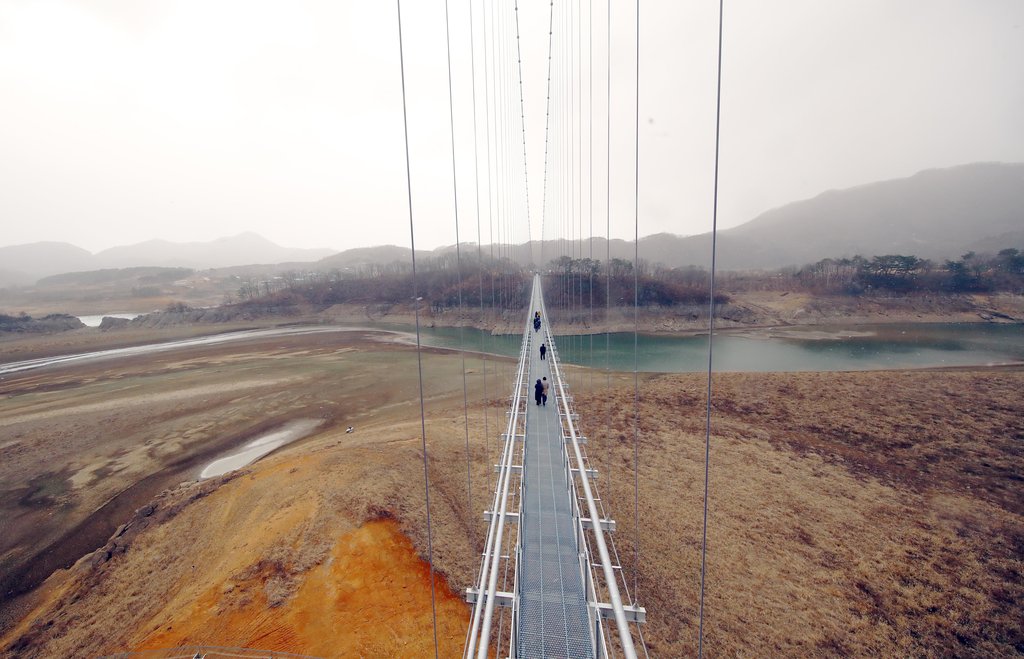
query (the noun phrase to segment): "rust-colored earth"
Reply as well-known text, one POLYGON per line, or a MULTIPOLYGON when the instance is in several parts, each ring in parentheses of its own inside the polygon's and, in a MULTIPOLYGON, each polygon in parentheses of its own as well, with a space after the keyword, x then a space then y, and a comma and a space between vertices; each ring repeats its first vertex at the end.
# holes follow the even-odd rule
MULTIPOLYGON (((393 520, 376 520, 341 536, 325 562, 308 573, 294 597, 276 607, 269 607, 263 591, 237 608, 221 612, 218 608, 223 592, 235 586, 227 581, 212 584, 192 605, 186 607, 134 649, 165 648, 192 644, 235 645, 327 657, 352 657, 375 656, 409 657, 428 656, 433 650, 429 565, 420 559, 414 548, 393 520)), ((453 594, 443 580, 438 580, 436 591, 439 654, 452 657, 461 653, 469 612, 462 599, 453 594)))

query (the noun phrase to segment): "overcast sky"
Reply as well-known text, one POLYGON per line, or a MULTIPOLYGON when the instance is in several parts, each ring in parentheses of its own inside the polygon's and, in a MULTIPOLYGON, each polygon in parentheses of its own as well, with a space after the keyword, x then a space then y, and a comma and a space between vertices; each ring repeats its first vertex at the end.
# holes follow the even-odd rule
MULTIPOLYGON (((409 242, 396 6, 389 1, 119 0, 0 0, 0 246, 46 240, 68 241, 93 251, 152 238, 189 242, 254 231, 284 246, 337 248, 409 242)), ((1024 3, 1020 0, 725 0, 719 228, 739 225, 768 209, 829 190, 913 174, 919 170, 982 161, 1024 162, 1024 3)), ((569 197, 577 197, 576 228, 605 235, 605 199, 610 197, 612 237, 632 237, 635 76, 634 3, 612 6, 611 147, 607 147, 607 3, 555 0, 554 105, 548 207, 542 205, 549 10, 548 0, 519 0, 530 215, 512 199, 504 210, 505 226, 495 226, 497 198, 487 196, 487 111, 518 115, 518 98, 498 92, 515 88, 516 71, 502 69, 514 47, 514 13, 490 0, 473 3, 481 212, 476 209, 469 2, 450 0, 459 226, 463 240, 495 238, 517 241, 544 236, 566 232, 569 197), (571 151, 578 163, 575 189, 566 166, 571 151), (612 166, 610 196, 604 184, 609 153, 612 166), (595 101, 590 104, 591 33, 595 101)), ((717 1, 641 1, 640 50, 639 233, 697 234, 711 229, 717 1)), ((417 248, 455 243, 443 0, 407 0, 402 6, 417 248)), ((492 135, 492 179, 522 200, 522 156, 518 122, 503 121, 492 135)))

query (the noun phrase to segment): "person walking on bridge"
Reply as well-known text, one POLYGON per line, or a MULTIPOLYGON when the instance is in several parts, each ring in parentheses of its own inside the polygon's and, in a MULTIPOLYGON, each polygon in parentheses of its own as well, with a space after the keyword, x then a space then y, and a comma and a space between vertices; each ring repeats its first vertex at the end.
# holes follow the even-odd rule
POLYGON ((537 405, 540 406, 542 401, 544 386, 539 378, 535 384, 535 400, 537 405))
POLYGON ((545 360, 546 358, 546 354, 547 350, 546 345, 542 343, 539 350, 541 360, 545 360))
POLYGON ((549 384, 546 377, 543 377, 541 383, 542 387, 541 400, 543 406, 546 406, 548 395, 549 384))

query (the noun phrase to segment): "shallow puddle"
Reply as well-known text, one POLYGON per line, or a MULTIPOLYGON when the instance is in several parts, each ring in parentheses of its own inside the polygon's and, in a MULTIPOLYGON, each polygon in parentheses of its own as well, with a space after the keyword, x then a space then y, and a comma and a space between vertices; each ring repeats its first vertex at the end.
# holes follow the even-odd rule
POLYGON ((245 466, 284 445, 306 436, 321 424, 321 420, 313 419, 302 419, 289 422, 276 430, 261 436, 247 443, 239 450, 232 454, 214 461, 207 465, 200 474, 200 478, 204 479, 218 476, 245 466))

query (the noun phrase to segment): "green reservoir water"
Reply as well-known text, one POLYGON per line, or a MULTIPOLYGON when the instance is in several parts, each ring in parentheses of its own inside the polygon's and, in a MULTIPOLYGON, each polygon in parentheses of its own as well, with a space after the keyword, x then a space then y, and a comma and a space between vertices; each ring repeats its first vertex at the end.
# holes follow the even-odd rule
MULTIPOLYGON (((1024 361, 1024 325, 964 324, 917 324, 854 326, 841 328, 787 328, 753 333, 715 332, 713 370, 721 371, 842 371, 1001 364, 1024 361)), ((708 361, 708 336, 683 337, 641 336, 636 337, 636 367, 641 372, 696 372, 706 370, 708 361)), ((630 372, 634 367, 634 337, 631 332, 607 335, 579 336, 556 336, 560 357, 565 363, 630 372)), ((494 336, 478 330, 466 328, 461 331, 457 328, 423 328, 421 334, 424 345, 493 353, 514 357, 518 355, 520 336, 494 336)), ((411 331, 412 327, 402 326, 400 331, 411 331)))

